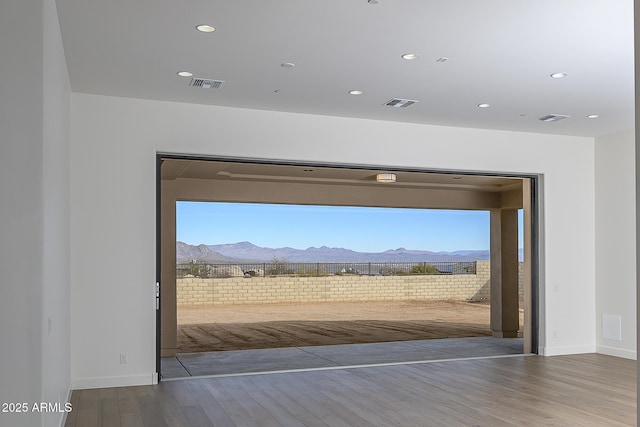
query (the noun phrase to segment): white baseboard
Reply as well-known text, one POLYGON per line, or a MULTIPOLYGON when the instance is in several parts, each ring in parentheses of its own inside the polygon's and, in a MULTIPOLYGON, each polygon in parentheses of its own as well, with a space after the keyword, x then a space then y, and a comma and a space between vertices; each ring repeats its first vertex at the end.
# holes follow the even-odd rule
POLYGON ((575 354, 596 353, 596 346, 582 346, 560 347, 545 347, 541 346, 539 349, 539 354, 545 356, 570 355, 575 354))
POLYGON ((636 351, 626 350, 613 347, 598 345, 597 348, 597 353, 599 353, 614 356, 633 360, 637 360, 637 355, 636 351))
POLYGON ((103 377, 94 377, 90 378, 86 377, 82 378, 72 378, 72 386, 73 390, 99 388, 122 387, 128 386, 151 385, 157 384, 158 382, 156 373, 146 374, 125 376, 103 377))

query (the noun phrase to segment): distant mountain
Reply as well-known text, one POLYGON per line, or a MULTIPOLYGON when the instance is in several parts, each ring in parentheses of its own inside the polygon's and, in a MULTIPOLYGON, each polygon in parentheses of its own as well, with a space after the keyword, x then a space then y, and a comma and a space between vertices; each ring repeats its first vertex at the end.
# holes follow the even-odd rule
POLYGON ((184 263, 193 261, 194 260, 216 263, 232 262, 236 260, 227 257, 217 252, 213 251, 207 246, 203 244, 197 246, 191 245, 178 241, 176 244, 176 259, 177 263, 184 263))
POLYGON ((293 248, 287 248, 273 249, 260 247, 246 241, 237 243, 229 244, 211 245, 207 246, 211 251, 216 252, 230 258, 248 261, 268 261, 272 260, 274 256, 281 258, 284 256, 279 253, 288 253, 291 251, 297 251, 293 248))
POLYGON ((489 250, 463 250, 451 252, 437 252, 421 250, 411 250, 403 248, 392 249, 382 252, 359 252, 343 248, 317 247, 311 247, 303 250, 289 247, 277 248, 270 248, 260 247, 248 242, 214 245, 189 245, 182 242, 177 242, 177 262, 189 262, 194 259, 216 263, 241 262, 267 262, 277 258, 292 262, 418 262, 422 261, 437 262, 452 262, 482 260, 489 260, 489 250))
MULTIPOLYGON (((318 247, 311 247, 303 250, 289 247, 277 248, 260 247, 246 241, 237 243, 214 245, 191 245, 181 242, 176 242, 177 263, 189 262, 196 260, 215 263, 252 262, 268 262, 276 258, 292 262, 437 262, 456 262, 482 260, 490 260, 490 250, 461 250, 449 252, 443 251, 436 252, 423 250, 411 250, 403 248, 391 249, 381 252, 359 252, 343 248, 318 247)), ((519 259, 523 260, 523 250, 519 249, 519 259)))
POLYGON ((452 255, 466 257, 470 257, 476 260, 488 260, 490 257, 490 250, 457 250, 459 251, 445 252, 438 252, 447 255, 452 255))

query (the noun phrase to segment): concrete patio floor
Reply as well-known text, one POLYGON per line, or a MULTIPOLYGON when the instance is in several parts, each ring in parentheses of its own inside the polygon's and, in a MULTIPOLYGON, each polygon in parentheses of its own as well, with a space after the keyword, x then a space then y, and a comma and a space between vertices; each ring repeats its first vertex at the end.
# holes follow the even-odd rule
POLYGON ((178 378, 205 376, 219 376, 254 373, 368 365, 402 363, 482 357, 490 357, 523 354, 523 342, 522 338, 504 339, 489 337, 472 337, 376 343, 297 347, 251 350, 206 352, 202 353, 182 353, 174 357, 162 358, 161 379, 166 380, 178 378))

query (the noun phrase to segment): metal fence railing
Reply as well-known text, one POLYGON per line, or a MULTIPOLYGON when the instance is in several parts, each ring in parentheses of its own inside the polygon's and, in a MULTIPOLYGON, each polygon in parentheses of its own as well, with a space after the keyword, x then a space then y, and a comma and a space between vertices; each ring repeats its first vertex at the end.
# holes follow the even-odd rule
POLYGON ((246 263, 224 264, 202 263, 198 262, 177 264, 176 272, 178 278, 188 277, 217 278, 250 276, 265 277, 287 276, 312 277, 338 275, 368 275, 372 276, 379 275, 387 276, 392 275, 445 275, 476 274, 476 261, 464 262, 354 262, 332 263, 298 263, 279 261, 263 263, 246 263))

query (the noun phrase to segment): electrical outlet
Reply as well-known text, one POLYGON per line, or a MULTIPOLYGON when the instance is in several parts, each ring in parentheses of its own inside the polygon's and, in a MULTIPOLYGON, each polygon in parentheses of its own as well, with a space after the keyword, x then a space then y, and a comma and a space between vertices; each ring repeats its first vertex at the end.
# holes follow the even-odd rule
POLYGON ((127 364, 127 355, 125 354, 120 354, 120 364, 127 364))

